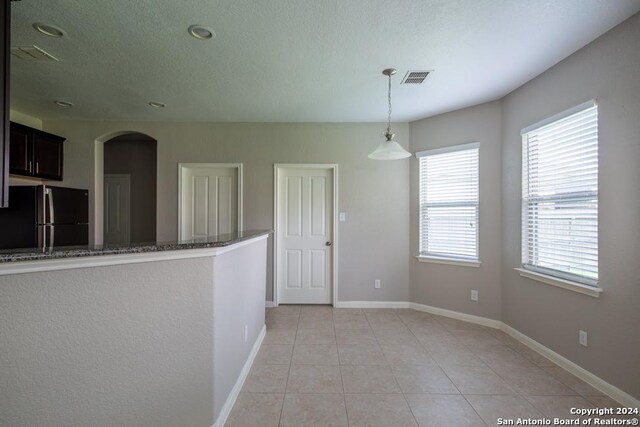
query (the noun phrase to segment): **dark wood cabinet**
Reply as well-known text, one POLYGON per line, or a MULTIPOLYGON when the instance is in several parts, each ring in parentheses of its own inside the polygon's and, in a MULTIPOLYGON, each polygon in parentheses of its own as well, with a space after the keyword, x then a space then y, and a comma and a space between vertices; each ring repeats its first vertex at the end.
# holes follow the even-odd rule
POLYGON ((23 127, 13 125, 10 129, 10 143, 9 158, 10 172, 13 174, 24 174, 29 175, 32 171, 32 146, 30 138, 31 134, 28 129, 24 129, 23 127))
POLYGON ((63 180, 63 143, 65 138, 12 122, 10 134, 10 174, 53 180, 63 180))

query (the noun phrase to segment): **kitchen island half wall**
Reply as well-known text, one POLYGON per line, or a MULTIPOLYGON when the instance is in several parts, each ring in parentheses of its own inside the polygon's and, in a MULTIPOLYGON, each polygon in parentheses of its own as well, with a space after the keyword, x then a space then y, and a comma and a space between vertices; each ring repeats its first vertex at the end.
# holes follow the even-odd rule
POLYGON ((146 426, 210 426, 222 423, 233 400, 236 383, 242 379, 264 336, 267 232, 203 247, 186 246, 167 250, 69 258, 0 263, 0 425, 97 426, 129 425, 146 426))

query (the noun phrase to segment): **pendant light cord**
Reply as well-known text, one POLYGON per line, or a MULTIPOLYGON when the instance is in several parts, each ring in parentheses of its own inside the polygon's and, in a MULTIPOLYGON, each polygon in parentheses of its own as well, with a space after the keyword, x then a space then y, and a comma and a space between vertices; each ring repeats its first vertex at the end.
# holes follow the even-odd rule
POLYGON ((389 74, 388 79, 388 112, 387 129, 386 133, 390 135, 390 126, 392 109, 391 98, 391 74, 389 74))

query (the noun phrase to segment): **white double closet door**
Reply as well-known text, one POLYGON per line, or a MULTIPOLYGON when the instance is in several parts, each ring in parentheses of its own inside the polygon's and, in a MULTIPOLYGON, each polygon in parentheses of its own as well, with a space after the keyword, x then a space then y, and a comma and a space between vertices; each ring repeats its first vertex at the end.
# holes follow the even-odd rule
POLYGON ((332 297, 333 227, 334 209, 333 202, 334 180, 334 168, 312 168, 276 167, 276 232, 277 244, 276 265, 277 303, 330 304, 332 297))
POLYGON ((203 238, 237 232, 240 227, 239 214, 241 195, 240 177, 241 169, 238 165, 210 164, 181 164, 179 168, 180 180, 180 240, 189 240, 203 238))

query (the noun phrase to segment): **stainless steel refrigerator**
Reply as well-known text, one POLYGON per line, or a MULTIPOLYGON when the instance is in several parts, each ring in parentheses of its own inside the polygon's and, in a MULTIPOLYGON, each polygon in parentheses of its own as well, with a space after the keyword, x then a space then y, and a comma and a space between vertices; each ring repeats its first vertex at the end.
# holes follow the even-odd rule
POLYGON ((88 190, 40 185, 38 186, 12 186, 9 190, 9 207, 0 209, 0 249, 29 248, 37 248, 43 250, 54 247, 88 245, 88 190))

